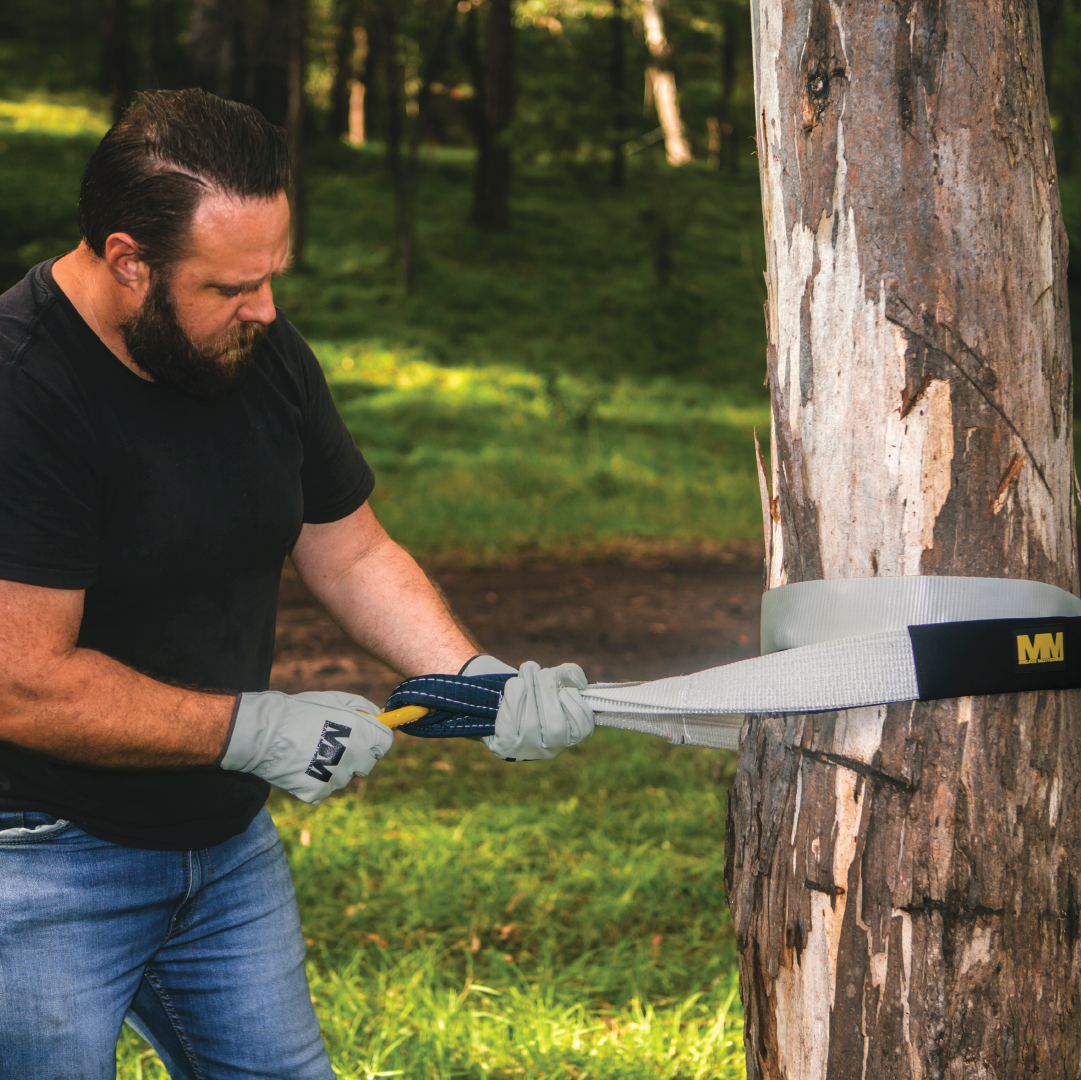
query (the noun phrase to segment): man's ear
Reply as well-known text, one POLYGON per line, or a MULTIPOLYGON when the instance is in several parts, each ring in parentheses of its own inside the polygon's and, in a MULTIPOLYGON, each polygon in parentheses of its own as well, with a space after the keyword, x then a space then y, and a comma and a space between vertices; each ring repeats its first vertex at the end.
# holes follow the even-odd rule
POLYGON ((106 238, 104 259, 114 279, 122 287, 141 292, 149 280, 149 267, 141 258, 139 247, 130 235, 123 233, 113 233, 106 238))

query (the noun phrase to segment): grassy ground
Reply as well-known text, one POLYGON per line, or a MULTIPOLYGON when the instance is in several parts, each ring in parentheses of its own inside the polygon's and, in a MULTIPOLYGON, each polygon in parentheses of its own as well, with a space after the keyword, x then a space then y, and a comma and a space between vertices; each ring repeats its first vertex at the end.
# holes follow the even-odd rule
POLYGON ((636 537, 719 543, 757 535, 761 528, 751 429, 768 430, 768 406, 739 404, 708 385, 665 379, 604 379, 508 367, 445 367, 407 353, 315 341, 345 419, 377 472, 377 487, 372 503, 393 536, 430 557, 456 552, 473 561, 520 548, 578 550, 636 537))
MULTIPOLYGON (((291 859, 309 952, 308 973, 325 1040, 338 1076, 353 1078, 597 1078, 741 1078, 744 1074, 734 943, 722 889, 724 788, 730 756, 718 751, 688 750, 622 731, 601 729, 586 745, 550 763, 515 765, 500 762, 474 742, 401 739, 367 784, 314 809, 282 795, 271 806, 291 859)), ((165 1076, 153 1054, 126 1028, 117 1051, 121 1080, 165 1076)))

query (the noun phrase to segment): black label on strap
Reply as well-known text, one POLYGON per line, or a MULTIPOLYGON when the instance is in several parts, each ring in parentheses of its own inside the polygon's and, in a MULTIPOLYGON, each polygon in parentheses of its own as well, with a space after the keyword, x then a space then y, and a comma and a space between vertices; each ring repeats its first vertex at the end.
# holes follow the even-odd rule
POLYGON ((987 620, 934 624, 909 627, 921 700, 1046 689, 1063 689, 1081 687, 1081 617, 1021 620, 987 620))

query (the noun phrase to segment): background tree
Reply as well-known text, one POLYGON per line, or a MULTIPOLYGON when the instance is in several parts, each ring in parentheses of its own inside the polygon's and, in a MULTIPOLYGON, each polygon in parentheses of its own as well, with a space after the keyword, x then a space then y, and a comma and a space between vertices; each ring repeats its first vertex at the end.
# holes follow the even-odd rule
POLYGON ((290 249, 294 268, 300 269, 304 267, 307 236, 307 198, 304 155, 306 99, 307 45, 307 0, 288 0, 287 106, 285 119, 291 158, 291 188, 290 249))
MULTIPOLYGON (((333 56, 334 70, 330 102, 329 128, 332 134, 340 136, 350 134, 350 116, 352 91, 359 74, 359 66, 363 64, 364 56, 357 56, 357 0, 339 0, 335 14, 335 35, 333 45, 333 56)), ((364 141, 362 134, 356 145, 364 141)), ((363 133, 363 122, 359 125, 363 133)))
MULTIPOLYGON (((957 0, 900 9, 816 0, 752 0, 759 160, 769 264, 767 316, 773 498, 766 504, 768 586, 824 578, 951 574, 1035 579, 1077 592, 1070 395, 1071 355, 1065 276, 1066 254, 1034 4, 957 0)), ((1077 1076, 1081 1061, 1081 701, 1074 691, 1004 695, 785 717, 749 717, 729 809, 726 878, 739 947, 749 1078, 1077 1076)))
POLYGON ((100 65, 100 88, 109 100, 114 121, 119 118, 130 97, 131 92, 128 35, 128 0, 102 0, 101 52, 100 65))
POLYGON ((622 0, 614 0, 610 19, 611 39, 610 73, 612 100, 612 123, 614 134, 610 180, 611 186, 618 188, 625 184, 625 156, 623 146, 627 124, 626 109, 627 104, 626 83, 626 31, 622 0))
POLYGON ((720 94, 718 110, 720 145, 718 149, 718 166, 727 165, 729 171, 736 175, 739 170, 738 148, 739 130, 738 110, 736 106, 738 67, 743 39, 747 29, 747 6, 739 0, 722 0, 721 9, 722 42, 720 60, 720 94))
POLYGON ((674 71, 672 67, 672 50, 666 34, 662 14, 663 0, 643 0, 642 15, 647 44, 653 61, 646 74, 648 92, 663 130, 667 160, 672 166, 690 163, 692 156, 685 135, 674 71))
POLYGON ((485 228, 506 228, 509 218, 509 195, 511 172, 511 150, 504 136, 515 111, 515 38, 511 0, 482 0, 478 5, 462 0, 468 7, 465 24, 464 52, 474 92, 468 106, 468 117, 477 151, 474 179, 473 222, 485 228), (484 45, 481 44, 483 22, 484 45))

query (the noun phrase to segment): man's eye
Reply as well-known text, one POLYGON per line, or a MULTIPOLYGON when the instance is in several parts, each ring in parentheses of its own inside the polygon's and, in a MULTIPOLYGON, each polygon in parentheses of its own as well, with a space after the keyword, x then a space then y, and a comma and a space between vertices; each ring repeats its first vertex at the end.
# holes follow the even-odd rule
POLYGON ((235 287, 230 287, 218 286, 217 290, 224 298, 235 298, 240 294, 241 290, 239 286, 235 287))

